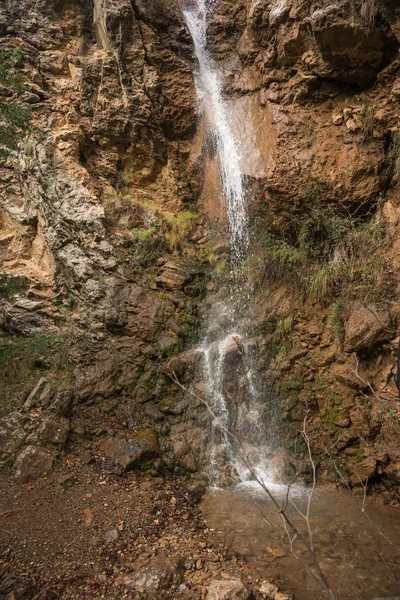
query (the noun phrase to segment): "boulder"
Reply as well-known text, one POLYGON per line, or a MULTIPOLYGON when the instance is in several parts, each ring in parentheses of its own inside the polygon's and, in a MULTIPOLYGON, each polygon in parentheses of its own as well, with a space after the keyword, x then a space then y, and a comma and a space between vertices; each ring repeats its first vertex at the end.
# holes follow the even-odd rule
POLYGON ((156 558, 147 565, 139 570, 139 572, 133 575, 129 575, 125 578, 125 582, 132 590, 143 590, 149 593, 159 592, 170 590, 176 590, 182 582, 184 573, 184 559, 180 556, 175 556, 169 557, 161 556, 156 558))
POLYGON ((397 484, 400 484, 400 462, 391 462, 386 466, 385 466, 383 470, 383 474, 390 480, 397 484))
POLYGON ((157 433, 153 429, 148 428, 129 433, 120 433, 108 436, 101 443, 100 448, 104 453, 126 470, 141 469, 146 469, 156 460, 161 467, 161 456, 157 433))
POLYGON ((226 580, 213 580, 207 588, 207 600, 249 600, 252 595, 251 591, 246 587, 240 579, 228 579, 226 580))
POLYGON ((31 445, 25 448, 18 456, 14 464, 15 473, 14 477, 17 482, 24 484, 32 482, 51 470, 53 466, 53 456, 42 448, 31 445))
POLYGON ((355 352, 370 347, 376 343, 385 339, 388 337, 388 330, 390 326, 390 317, 389 313, 378 312, 374 307, 361 306, 354 309, 351 313, 345 327, 345 350, 349 352, 355 352))
POLYGON ((68 419, 64 417, 55 415, 51 415, 47 416, 39 427, 37 432, 40 440, 45 443, 49 443, 62 446, 66 443, 68 436, 70 424, 68 419))
POLYGON ((358 484, 363 483, 375 475, 376 471, 377 463, 376 457, 370 456, 356 463, 350 464, 349 468, 351 472, 351 482, 354 484, 358 484))

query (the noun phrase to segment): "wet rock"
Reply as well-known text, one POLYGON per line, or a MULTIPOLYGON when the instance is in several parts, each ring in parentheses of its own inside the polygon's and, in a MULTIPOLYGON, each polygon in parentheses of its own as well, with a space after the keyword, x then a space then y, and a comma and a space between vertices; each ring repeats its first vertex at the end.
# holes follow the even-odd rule
POLYGON ((184 559, 180 556, 175 556, 169 557, 161 556, 150 562, 150 564, 142 568, 136 575, 125 577, 125 582, 131 589, 136 590, 142 589, 149 593, 159 592, 171 590, 176 590, 182 582, 184 574, 184 559))
POLYGON ((18 483, 29 483, 36 480, 52 469, 53 465, 53 456, 40 447, 30 445, 25 448, 18 456, 14 464, 15 473, 14 476, 18 483))
POLYGON ((17 412, 14 412, 3 418, 0 422, 0 455, 6 459, 8 455, 17 450, 23 442, 26 436, 26 433, 23 426, 24 422, 21 414, 17 412))
POLYGON ((100 448, 104 453, 115 461, 125 470, 140 469, 147 469, 154 465, 159 465, 161 469, 161 456, 157 433, 153 429, 147 428, 131 433, 123 433, 107 436, 101 443, 100 448))
POLYGON ((57 445, 63 445, 66 443, 68 436, 70 423, 68 418, 55 415, 49 415, 44 420, 37 430, 38 436, 41 441, 57 445))
POLYGON ((232 579, 230 580, 213 580, 207 588, 207 600, 249 600, 253 594, 251 592, 240 579, 232 579))
POLYGON ((389 331, 390 325, 390 315, 377 310, 373 307, 361 306, 353 309, 347 322, 345 328, 345 350, 349 352, 353 352, 370 347, 376 343, 385 339, 390 335, 389 331))

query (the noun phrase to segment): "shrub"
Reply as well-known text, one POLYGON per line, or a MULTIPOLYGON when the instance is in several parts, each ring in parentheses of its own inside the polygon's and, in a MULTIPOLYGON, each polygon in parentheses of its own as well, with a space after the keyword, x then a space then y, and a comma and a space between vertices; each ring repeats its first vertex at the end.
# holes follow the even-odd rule
POLYGON ((19 143, 30 122, 31 113, 30 108, 22 104, 18 100, 18 96, 23 92, 25 88, 21 80, 15 73, 15 65, 21 58, 21 54, 14 51, 0 50, 0 83, 10 92, 10 97, 0 97, 0 166, 4 166, 9 156, 18 150, 19 143))

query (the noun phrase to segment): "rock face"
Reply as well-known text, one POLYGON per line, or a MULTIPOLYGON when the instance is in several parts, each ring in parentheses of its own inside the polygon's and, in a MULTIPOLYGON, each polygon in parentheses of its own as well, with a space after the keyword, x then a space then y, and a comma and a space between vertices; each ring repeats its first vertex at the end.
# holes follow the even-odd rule
MULTIPOLYGON (((115 431, 102 444, 104 452, 124 469, 161 468, 160 452, 168 468, 193 472, 207 466, 209 417, 203 404, 171 383, 174 375, 202 398, 206 392, 198 347, 201 326, 223 303, 229 244, 213 140, 204 138, 193 81, 193 47, 177 2, 135 0, 46 2, 21 0, 0 11, 1 48, 19 52, 15 70, 25 85, 17 101, 32 109, 33 130, 18 139, 20 151, 1 166, 1 181, 9 181, 13 191, 0 197, 0 367, 4 374, 4 402, 18 408, 0 424, 0 443, 7 459, 30 443, 25 463, 43 463, 36 473, 48 468, 50 457, 38 446, 51 444, 55 454, 66 444, 69 428, 98 436, 86 423, 88 406, 101 431, 115 431), (46 384, 29 398, 41 377, 46 384), (212 270, 218 277, 206 282, 212 270), (117 418, 110 425, 105 415, 117 418)), ((396 448, 397 404, 386 415, 379 398, 393 403, 398 394, 395 379, 399 323, 399 174, 398 141, 400 9, 383 10, 383 3, 339 1, 335 3, 215 0, 209 20, 209 48, 221 70, 222 85, 241 146, 241 166, 249 196, 251 239, 250 261, 243 271, 243 286, 255 291, 250 319, 245 315, 250 347, 257 349, 261 388, 273 390, 284 422, 302 423, 306 406, 323 477, 334 477, 322 448, 333 445, 356 487, 356 466, 389 498, 398 479, 398 456, 379 457, 379 443, 396 448), (309 262, 324 267, 308 275, 303 257, 310 251, 309 262), (267 254, 274 239, 282 241, 278 252, 267 254), (312 282, 306 294, 299 282, 312 282), (367 447, 375 449, 372 457, 363 454, 367 447), (349 287, 339 288, 345 276, 349 287)), ((240 348, 232 337, 225 352, 226 384, 235 407, 243 406, 243 362, 240 348)), ((285 425, 280 434, 289 447, 298 448, 285 425)), ((0 93, 10 99, 14 92, 5 88, 0 93)))
POLYGON ((149 468, 149 464, 158 461, 160 464, 160 450, 157 433, 151 429, 144 429, 136 431, 132 434, 121 434, 106 437, 101 444, 101 450, 114 461, 118 463, 124 470, 141 469, 145 470, 149 468))

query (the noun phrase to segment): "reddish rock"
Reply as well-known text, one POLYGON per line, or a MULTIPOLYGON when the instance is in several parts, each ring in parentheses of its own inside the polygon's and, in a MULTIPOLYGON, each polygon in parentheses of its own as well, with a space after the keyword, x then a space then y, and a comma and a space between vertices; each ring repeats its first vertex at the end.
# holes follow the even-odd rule
POLYGON ((373 307, 359 306, 352 311, 345 327, 345 349, 349 352, 353 352, 370 347, 376 343, 385 339, 390 335, 389 326, 390 328, 390 317, 389 313, 383 313, 373 307))
POLYGON ((375 475, 377 466, 377 461, 375 457, 371 456, 355 463, 349 463, 348 465, 351 472, 351 482, 354 484, 358 484, 363 483, 375 475))

